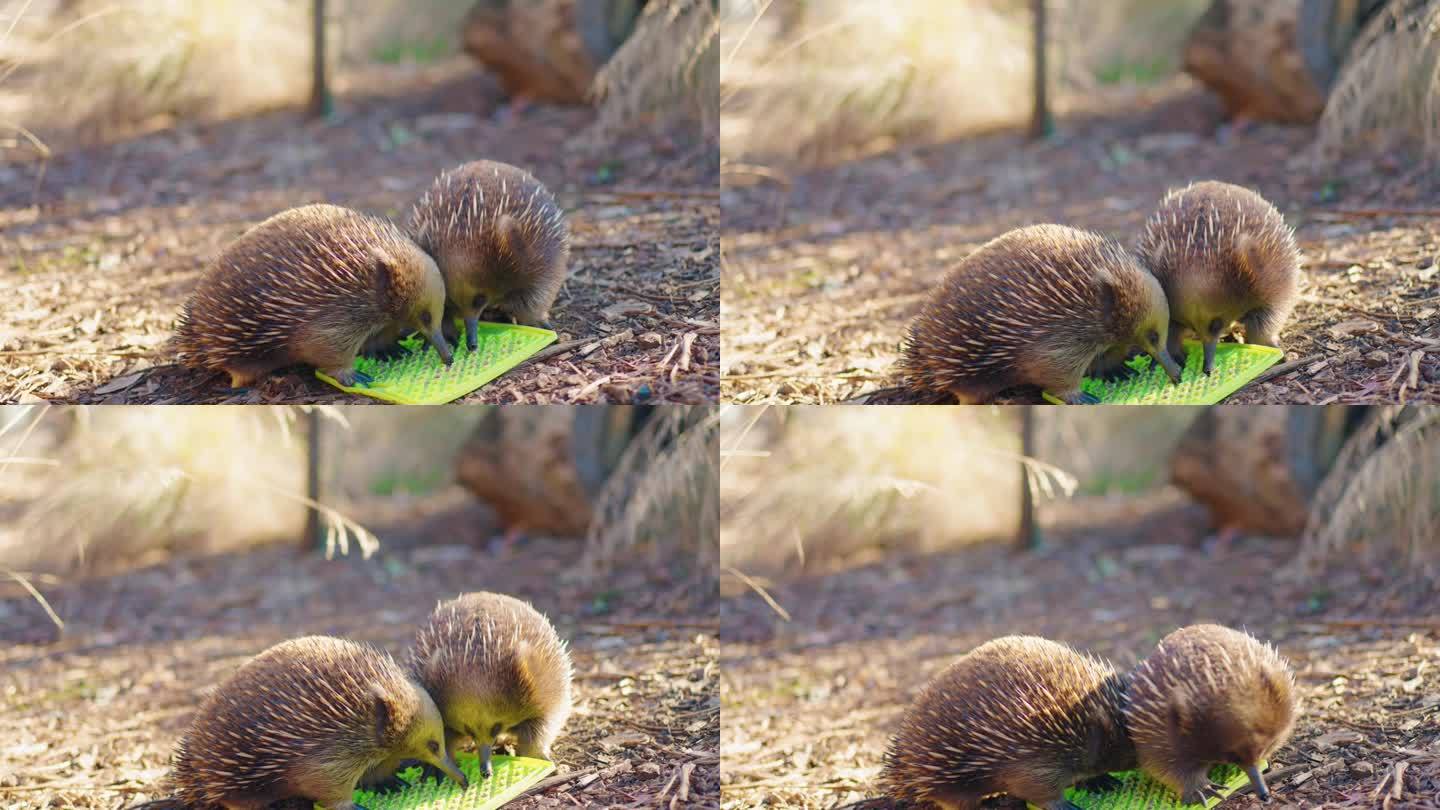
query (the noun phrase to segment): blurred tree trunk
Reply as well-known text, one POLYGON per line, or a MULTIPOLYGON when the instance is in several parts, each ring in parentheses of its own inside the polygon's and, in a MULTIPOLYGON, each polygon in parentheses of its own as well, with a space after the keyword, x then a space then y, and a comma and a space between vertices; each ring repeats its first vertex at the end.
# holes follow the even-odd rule
POLYGON ((456 463, 457 481, 491 506, 507 533, 532 533, 558 537, 583 538, 591 521, 595 498, 619 462, 626 446, 647 420, 652 409, 645 406, 585 406, 566 408, 538 406, 510 406, 488 409, 463 448, 456 463))
POLYGON ((313 117, 328 117, 333 111, 333 99, 328 85, 327 74, 326 33, 326 0, 312 0, 312 84, 309 111, 313 117))
POLYGON ((1052 132, 1052 120, 1049 109, 1048 94, 1048 73, 1047 0, 1032 0, 1033 48, 1033 103, 1029 134, 1032 139, 1039 139, 1049 136, 1052 132))
POLYGON ((1311 502, 1322 480, 1333 464, 1343 442, 1363 417, 1364 407, 1211 406, 1200 415, 1178 442, 1171 459, 1171 481, 1209 509, 1217 529, 1294 538, 1303 531, 1311 502))
POLYGON ((1034 550, 1041 546, 1041 539, 1036 518, 1033 490, 1029 468, 1026 462, 1035 456, 1035 418, 1033 405, 1020 405, 1020 415, 1021 451, 1023 458, 1020 465, 1020 478, 1021 494, 1017 546, 1021 550, 1034 550))
POLYGON ((1220 96, 1230 116, 1289 123, 1315 122, 1324 107, 1329 89, 1360 26, 1384 6, 1385 0, 1214 0, 1192 31, 1184 49, 1184 69, 1220 96))

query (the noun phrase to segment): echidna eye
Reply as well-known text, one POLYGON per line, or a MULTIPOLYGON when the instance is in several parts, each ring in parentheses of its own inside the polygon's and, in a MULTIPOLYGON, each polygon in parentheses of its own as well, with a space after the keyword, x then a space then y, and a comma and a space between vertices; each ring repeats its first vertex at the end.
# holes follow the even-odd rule
POLYGON ((1211 334, 1215 334, 1219 332, 1222 326, 1221 318, 1214 318, 1209 325, 1209 330, 1211 334))
POLYGON ((484 305, 486 300, 486 296, 482 293, 476 295, 473 301, 473 307, 479 308, 484 305))
POLYGON ((431 314, 427 311, 421 313, 420 320, 423 326, 427 327, 427 328, 431 326, 431 314))
POLYGON ((430 740, 427 744, 427 747, 432 754, 438 754, 440 750, 440 747, 438 742, 434 740, 430 740))
POLYGON ((1158 343, 1158 332, 1153 330, 1148 334, 1148 339, 1150 343, 1154 344, 1158 343))

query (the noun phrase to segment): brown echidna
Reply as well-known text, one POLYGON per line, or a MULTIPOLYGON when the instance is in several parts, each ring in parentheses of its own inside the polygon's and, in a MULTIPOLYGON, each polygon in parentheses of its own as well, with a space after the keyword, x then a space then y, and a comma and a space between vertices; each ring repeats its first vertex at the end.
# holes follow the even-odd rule
POLYGON ((1182 338, 1193 331, 1203 345, 1205 374, 1213 370, 1216 343, 1238 322, 1244 326, 1246 343, 1279 347, 1279 332, 1290 316, 1298 296, 1300 254, 1291 228, 1277 209, 1257 193, 1241 186, 1206 180, 1169 193, 1145 225, 1137 246, 1139 258, 1160 281, 1170 305, 1171 325, 1167 350, 1181 365, 1185 362, 1182 338))
POLYGON ((910 327, 899 366, 909 387, 939 394, 952 394, 963 403, 983 402, 1012 385, 1037 385, 1071 404, 1096 401, 1080 390, 1081 379, 1094 362, 1110 355, 1122 356, 1133 345, 1155 358, 1178 383, 1180 370, 1163 350, 1170 318, 1161 285, 1120 244, 1099 235, 1059 225, 1037 225, 1009 231, 981 247, 948 272, 910 327))
POLYGON ((931 803, 945 810, 973 810, 985 798, 1003 793, 1051 810, 1074 807, 1062 797, 1064 789, 1080 781, 1108 778, 1107 773, 1135 767, 1135 754, 1127 736, 1124 719, 1125 679, 1110 664, 1053 641, 1033 636, 1009 636, 989 641, 963 656, 932 680, 907 712, 885 755, 882 781, 890 798, 931 803))
POLYGON ((566 277, 570 238, 563 214, 552 195, 534 176, 516 166, 484 160, 464 164, 441 174, 411 210, 408 228, 414 240, 437 261, 448 291, 447 326, 454 317, 464 318, 469 348, 476 348, 478 318, 488 309, 524 325, 548 326, 549 313, 566 277))
POLYGON ((433 260, 392 223, 341 207, 316 204, 287 210, 254 226, 222 251, 185 305, 177 331, 176 348, 184 365, 229 372, 233 387, 247 386, 275 369, 298 363, 311 364, 346 385, 370 381, 353 368, 356 355, 369 345, 399 336, 399 332, 414 328, 424 334, 448 365, 452 353, 441 332, 445 293, 444 282, 433 260))
POLYGON ((279 643, 250 660, 201 703, 191 727, 178 745, 171 777, 175 787, 174 798, 143 804, 138 808, 187 808, 191 810, 258 810, 292 798, 321 803, 329 810, 353 810, 353 790, 386 764, 415 758, 437 768, 463 786, 467 781, 443 746, 443 722, 431 697, 388 655, 367 646, 332 637, 310 636, 279 643))
POLYGON ((1132 671, 1126 717, 1141 769, 1172 788, 1186 803, 1202 803, 1214 790, 1207 775, 1213 764, 1228 763, 1244 769, 1262 801, 1270 798, 1258 765, 1289 738, 1297 713, 1292 670, 1275 649, 1242 632, 1218 625, 1203 624, 1181 628, 1164 637, 1155 651, 1132 671))
POLYGON ((571 712, 571 662, 567 649, 546 617, 522 600, 496 593, 477 591, 440 604, 414 639, 408 664, 436 701, 446 726, 447 747, 469 737, 478 745, 482 772, 489 776, 491 752, 501 739, 513 739, 517 755, 550 759, 552 744, 571 712))

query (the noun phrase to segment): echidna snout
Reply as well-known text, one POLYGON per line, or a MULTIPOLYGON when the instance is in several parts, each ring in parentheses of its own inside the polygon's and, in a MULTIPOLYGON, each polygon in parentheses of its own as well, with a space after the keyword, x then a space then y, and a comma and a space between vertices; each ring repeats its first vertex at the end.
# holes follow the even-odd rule
POLYGON ((1166 349, 1169 342, 1170 323, 1173 318, 1163 289, 1158 280, 1147 273, 1144 278, 1144 285, 1148 303, 1144 316, 1131 337, 1131 344, 1146 353, 1162 367, 1173 384, 1181 383, 1183 357, 1177 361, 1166 349))
POLYGON ((423 290, 414 300, 414 306, 409 315, 409 326, 422 334, 425 338, 436 350, 444 364, 448 366, 453 363, 453 352, 444 335, 445 313, 447 294, 443 277, 436 262, 426 254, 425 259, 428 268, 424 274, 423 290))

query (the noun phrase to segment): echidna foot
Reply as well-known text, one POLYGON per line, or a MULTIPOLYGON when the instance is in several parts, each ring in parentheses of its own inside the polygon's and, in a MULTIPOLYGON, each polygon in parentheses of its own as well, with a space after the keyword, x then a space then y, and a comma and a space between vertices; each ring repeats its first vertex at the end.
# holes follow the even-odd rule
POLYGON ((1102 774, 1077 783, 1075 786, 1088 792, 1104 792, 1117 790, 1123 786, 1122 781, 1109 774, 1102 774))

